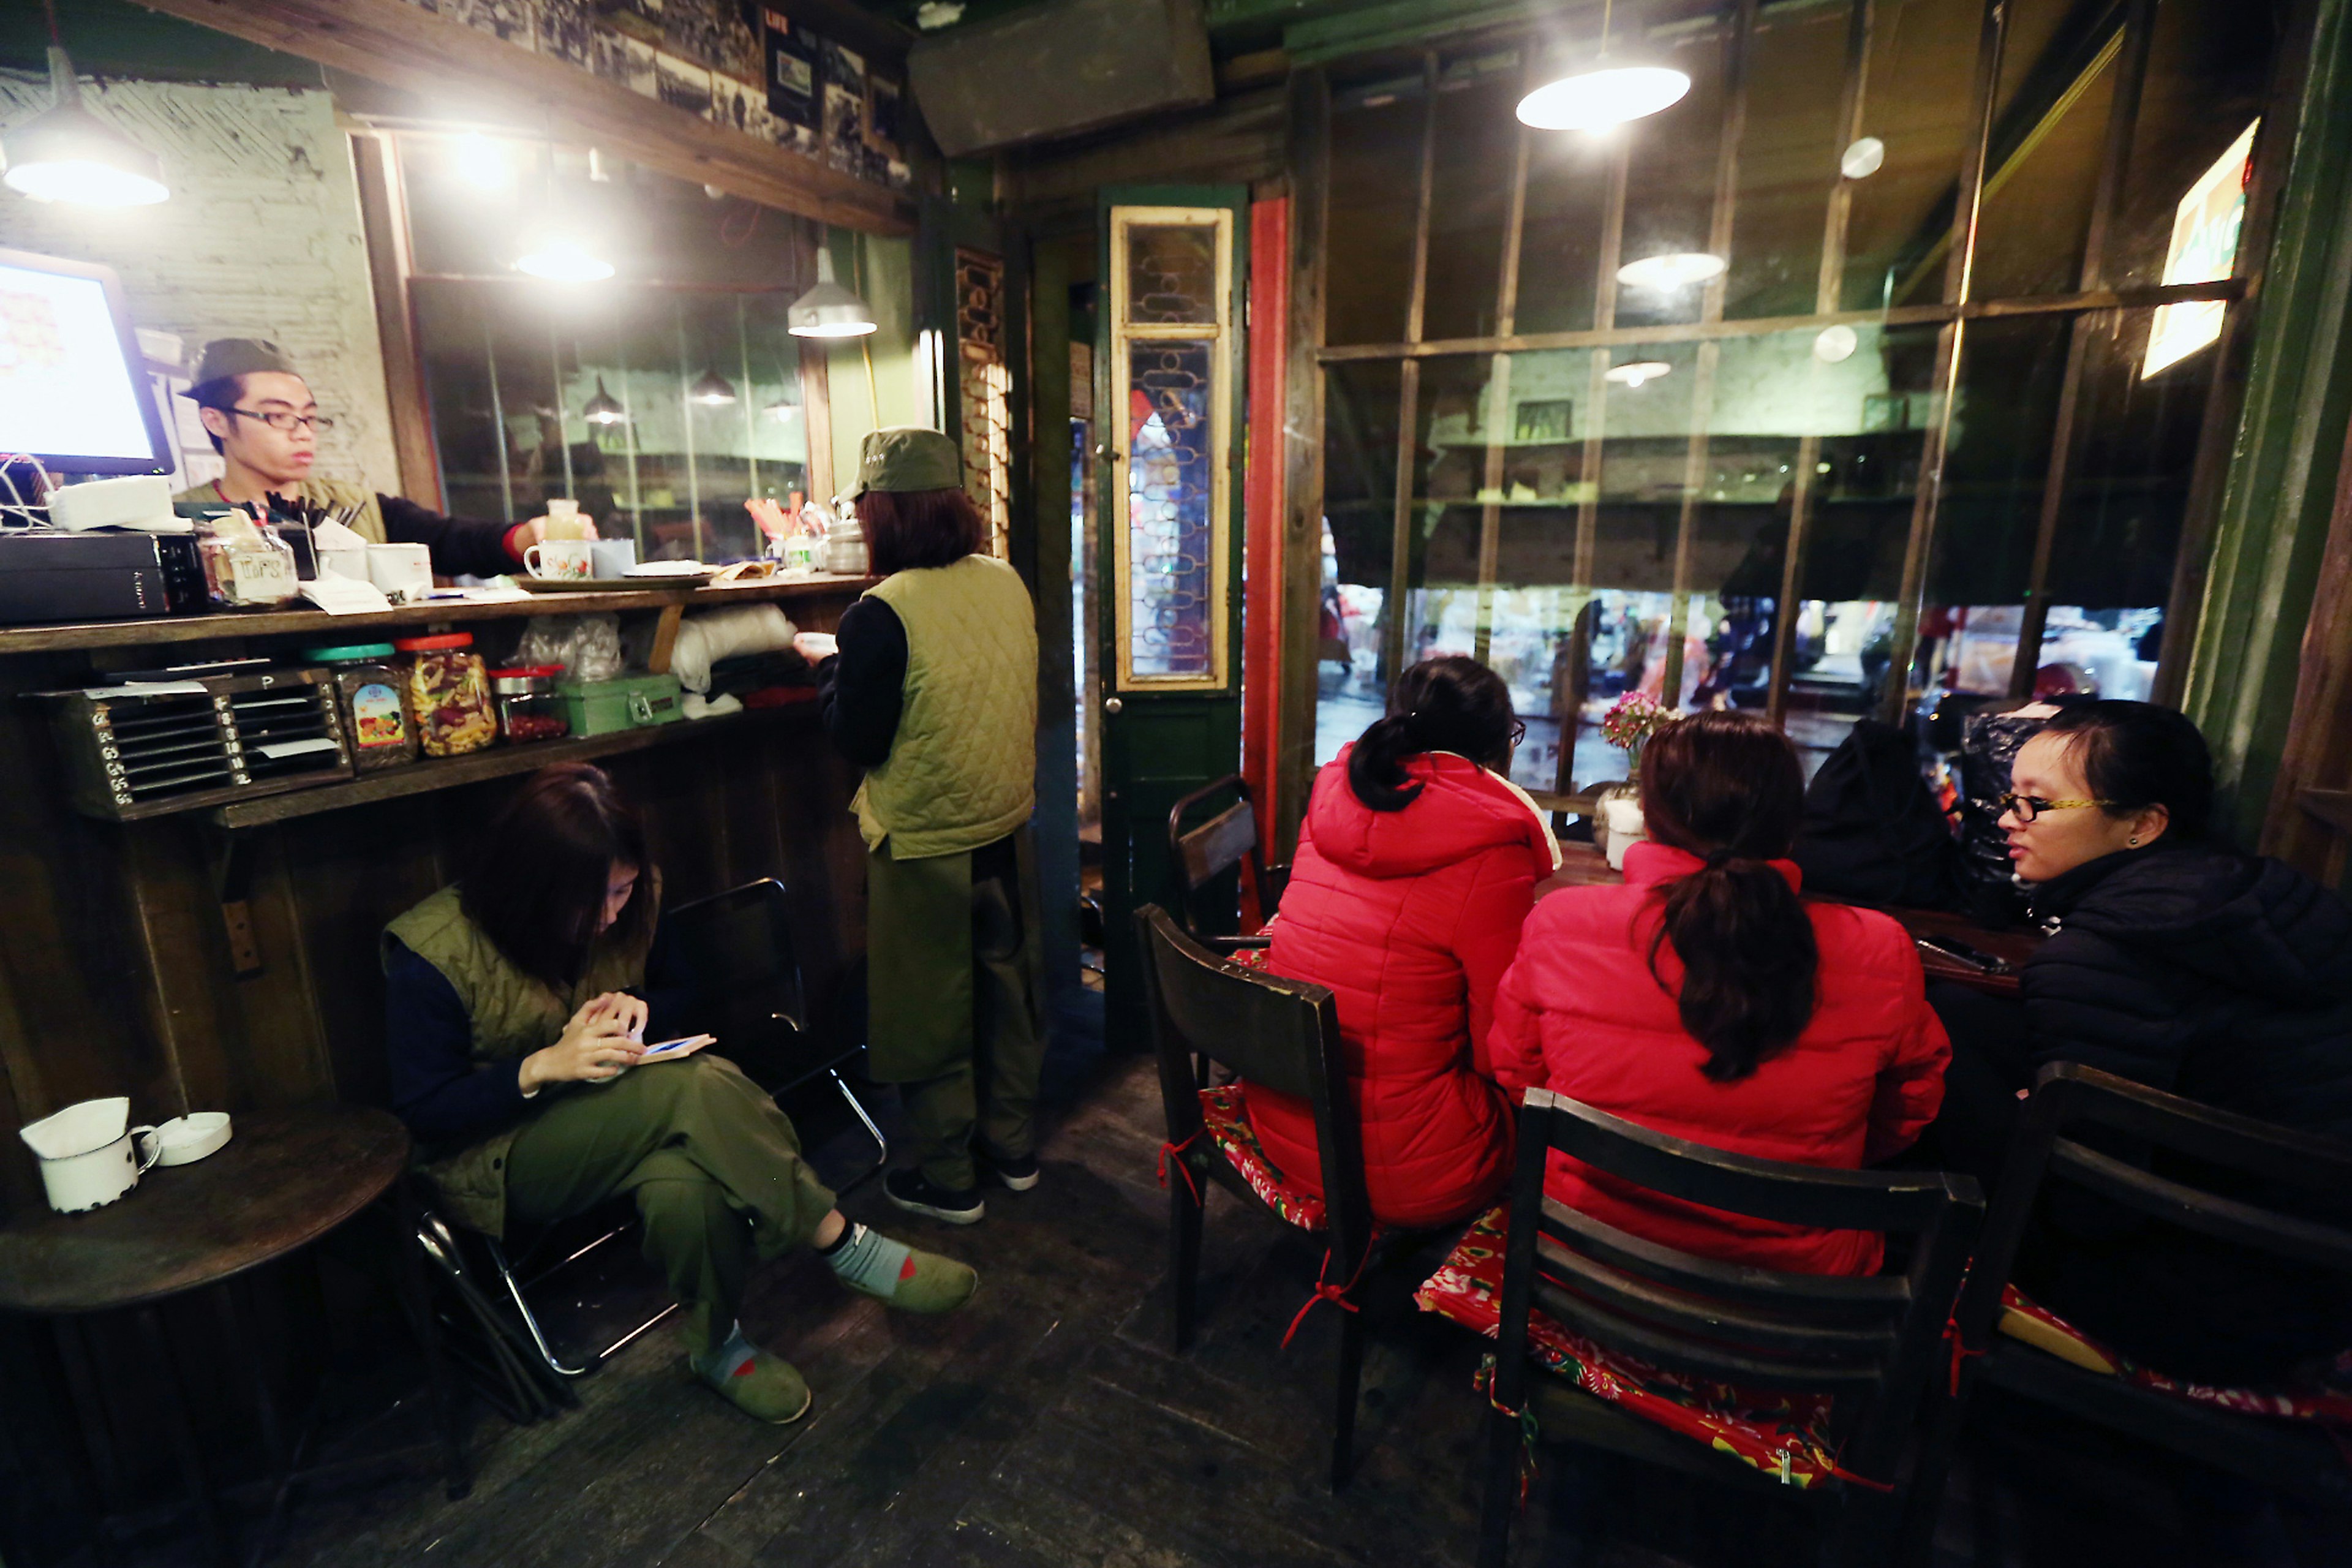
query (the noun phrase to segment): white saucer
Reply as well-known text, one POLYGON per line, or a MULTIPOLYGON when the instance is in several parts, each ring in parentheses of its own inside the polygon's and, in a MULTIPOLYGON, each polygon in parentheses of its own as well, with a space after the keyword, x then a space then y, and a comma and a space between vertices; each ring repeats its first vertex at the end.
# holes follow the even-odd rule
POLYGON ((157 1163, 166 1166, 184 1165, 203 1159, 223 1147, 231 1138, 231 1117, 224 1111, 196 1112, 162 1123, 155 1131, 163 1148, 157 1163))

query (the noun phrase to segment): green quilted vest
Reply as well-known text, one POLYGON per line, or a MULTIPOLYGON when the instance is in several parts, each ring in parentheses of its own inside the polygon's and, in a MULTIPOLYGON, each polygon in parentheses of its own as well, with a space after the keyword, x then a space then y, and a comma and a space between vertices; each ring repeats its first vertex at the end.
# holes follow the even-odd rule
POLYGON ((888 840, 894 859, 919 859, 969 851, 1003 837, 1030 819, 1034 805, 1037 653, 1034 612, 1028 593, 1013 567, 977 553, 943 567, 899 571, 868 592, 890 605, 903 623, 909 650, 901 715, 889 756, 867 773, 853 805, 869 850, 888 840))
MULTIPOLYGON (((310 507, 331 512, 357 508, 347 525, 369 542, 387 542, 378 493, 365 487, 334 479, 312 478, 304 479, 299 487, 299 499, 310 507)), ((226 503, 215 486, 208 483, 184 491, 173 498, 178 502, 209 505, 226 503)))
MULTIPOLYGON (((556 1042, 572 1014, 594 995, 642 984, 649 937, 625 945, 600 941, 592 952, 585 976, 564 996, 517 968, 462 911, 457 887, 445 888, 388 924, 381 953, 388 970, 394 938, 447 978, 465 1008, 472 1028, 471 1055, 477 1063, 511 1062, 556 1042)), ((518 1131, 517 1126, 480 1140, 423 1166, 457 1221, 494 1237, 503 1233, 506 1155, 518 1131)), ((541 1096, 566 1091, 570 1086, 549 1086, 541 1096)))

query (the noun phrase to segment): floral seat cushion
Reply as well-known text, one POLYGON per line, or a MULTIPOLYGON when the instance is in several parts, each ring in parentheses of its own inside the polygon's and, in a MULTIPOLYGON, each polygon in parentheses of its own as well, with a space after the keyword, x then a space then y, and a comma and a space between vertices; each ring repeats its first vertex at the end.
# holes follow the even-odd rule
POLYGON ((2281 1387, 2264 1389, 2221 1386, 2181 1380, 2128 1359, 2007 1285, 2002 1291, 2002 1309, 1995 1326, 1999 1332, 2089 1372, 2117 1377, 2146 1390, 2245 1415, 2315 1422, 2336 1427, 2352 1428, 2352 1350, 2338 1355, 2332 1364, 2281 1387))
MULTIPOLYGON (((1662 1369, 1600 1346, 1536 1310, 1530 1317, 1528 1343, 1530 1359, 1592 1396, 1740 1460, 1793 1487, 1811 1488, 1831 1478, 1853 1479, 1837 1467, 1830 1429, 1830 1397, 1713 1384, 1662 1369)), ((1422 1310, 1440 1314, 1490 1340, 1498 1337, 1508 1208, 1498 1205, 1479 1217, 1413 1298, 1422 1310)))
POLYGON ((1204 1131, 1255 1194, 1286 1222, 1308 1232, 1327 1229, 1328 1213, 1323 1198, 1293 1186, 1265 1152, 1250 1123, 1242 1086, 1235 1082, 1199 1091, 1204 1131))

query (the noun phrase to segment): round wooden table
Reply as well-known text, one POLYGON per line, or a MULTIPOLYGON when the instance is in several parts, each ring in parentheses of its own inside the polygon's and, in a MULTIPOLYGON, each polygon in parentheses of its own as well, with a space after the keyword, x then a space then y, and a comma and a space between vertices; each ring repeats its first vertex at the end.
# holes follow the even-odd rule
MULTIPOLYGON (((152 1360, 163 1422, 215 1558, 226 1561, 228 1540, 157 1307, 165 1300, 219 1286, 226 1321, 234 1328, 247 1320, 240 1277, 320 1241, 378 1203, 394 1207, 397 1238, 396 1294, 424 1352, 450 1487, 464 1489, 463 1461, 435 1324, 418 1264, 405 1181, 411 1140, 400 1121, 383 1110, 325 1103, 294 1109, 236 1113, 230 1142, 195 1164, 151 1169, 131 1193, 107 1207, 71 1215, 45 1212, 0 1228, 0 1310, 50 1319, 84 1437, 114 1514, 129 1511, 115 1448, 80 1320, 92 1314, 128 1311, 152 1360)), ((281 1504, 296 1475, 268 1384, 247 1345, 238 1344, 260 1400, 264 1440, 278 1474, 276 1496, 281 1504)), ((265 1548, 278 1509, 274 1506, 260 1542, 265 1548)))

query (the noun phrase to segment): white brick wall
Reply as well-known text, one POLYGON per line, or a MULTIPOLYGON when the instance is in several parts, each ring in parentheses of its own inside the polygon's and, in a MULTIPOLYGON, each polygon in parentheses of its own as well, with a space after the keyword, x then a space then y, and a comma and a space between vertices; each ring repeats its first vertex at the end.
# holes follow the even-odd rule
MULTIPOLYGON (((355 181, 345 137, 335 126, 331 95, 322 90, 84 80, 85 103, 162 158, 173 198, 156 206, 112 209, 40 204, 0 186, 0 247, 105 264, 121 275, 136 325, 180 334, 192 359, 203 342, 226 335, 275 340, 290 353, 337 428, 321 439, 318 472, 394 490, 398 477, 355 181)), ((47 78, 0 71, 0 123, 12 123, 49 104, 47 78)))

